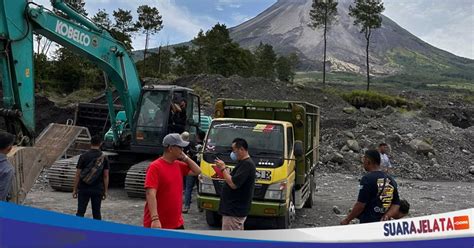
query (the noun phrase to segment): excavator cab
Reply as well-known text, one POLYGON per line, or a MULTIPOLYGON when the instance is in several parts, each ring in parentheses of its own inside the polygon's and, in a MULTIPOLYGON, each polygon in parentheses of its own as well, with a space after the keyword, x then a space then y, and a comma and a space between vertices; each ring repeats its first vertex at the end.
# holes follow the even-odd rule
POLYGON ((169 133, 187 131, 193 136, 197 133, 200 121, 200 106, 199 97, 193 93, 192 89, 177 86, 163 85, 158 86, 157 85, 143 87, 143 92, 139 100, 137 113, 135 116, 135 121, 136 125, 132 134, 131 148, 132 152, 136 152, 152 154, 160 154, 163 152, 162 145, 162 138, 169 133))

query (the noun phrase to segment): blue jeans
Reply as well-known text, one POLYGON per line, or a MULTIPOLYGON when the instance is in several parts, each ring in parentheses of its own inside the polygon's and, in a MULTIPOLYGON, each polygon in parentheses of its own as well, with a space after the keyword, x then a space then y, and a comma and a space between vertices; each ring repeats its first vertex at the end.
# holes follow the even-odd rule
POLYGON ((197 176, 186 176, 185 195, 184 203, 185 207, 189 207, 191 203, 192 193, 194 185, 197 185, 198 179, 197 181, 197 176))

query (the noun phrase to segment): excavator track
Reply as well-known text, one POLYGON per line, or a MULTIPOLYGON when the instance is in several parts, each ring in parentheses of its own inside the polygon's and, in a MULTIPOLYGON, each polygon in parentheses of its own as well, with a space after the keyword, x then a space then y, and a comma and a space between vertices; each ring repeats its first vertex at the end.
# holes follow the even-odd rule
POLYGON ((47 176, 49 180, 49 185, 54 189, 58 191, 72 192, 73 188, 75 174, 76 172, 76 168, 79 156, 75 156, 67 159, 62 159, 55 162, 47 171, 47 176))
POLYGON ((128 196, 132 198, 145 198, 145 194, 144 183, 146 174, 146 170, 151 162, 151 161, 146 160, 134 165, 128 170, 125 181, 125 189, 127 193, 128 196))

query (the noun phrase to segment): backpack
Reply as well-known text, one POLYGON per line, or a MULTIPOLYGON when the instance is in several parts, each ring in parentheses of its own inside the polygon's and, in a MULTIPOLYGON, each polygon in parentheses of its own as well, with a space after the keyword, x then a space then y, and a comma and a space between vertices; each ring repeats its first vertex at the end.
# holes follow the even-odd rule
POLYGON ((101 156, 91 161, 85 168, 81 170, 80 177, 83 182, 89 185, 93 184, 102 174, 105 156, 103 153, 101 156))

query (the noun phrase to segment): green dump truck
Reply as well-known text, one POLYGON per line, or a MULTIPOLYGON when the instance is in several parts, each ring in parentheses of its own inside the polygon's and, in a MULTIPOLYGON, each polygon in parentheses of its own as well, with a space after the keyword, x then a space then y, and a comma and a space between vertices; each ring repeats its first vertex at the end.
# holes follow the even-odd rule
POLYGON ((260 218, 280 229, 289 228, 296 215, 296 210, 305 207, 312 207, 315 187, 314 171, 319 159, 319 133, 320 114, 319 107, 306 102, 221 99, 216 102, 213 119, 205 140, 201 161, 201 171, 198 193, 198 207, 205 210, 207 223, 212 226, 220 226, 221 218, 218 212, 221 191, 224 181, 218 180, 212 167, 217 156, 232 168, 236 165, 229 157, 232 140, 237 137, 246 139, 249 145, 249 152, 257 167, 254 195, 250 212, 250 218, 260 218))

